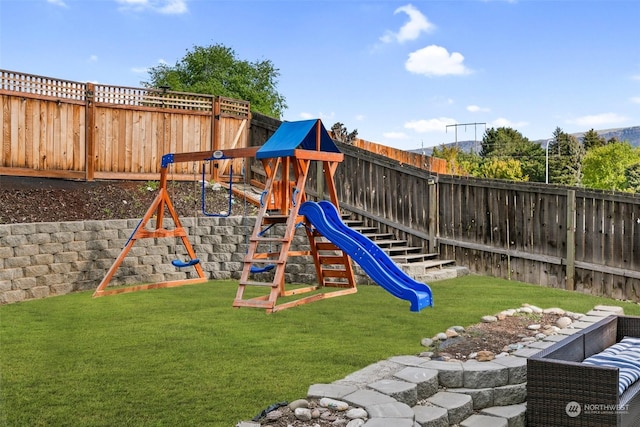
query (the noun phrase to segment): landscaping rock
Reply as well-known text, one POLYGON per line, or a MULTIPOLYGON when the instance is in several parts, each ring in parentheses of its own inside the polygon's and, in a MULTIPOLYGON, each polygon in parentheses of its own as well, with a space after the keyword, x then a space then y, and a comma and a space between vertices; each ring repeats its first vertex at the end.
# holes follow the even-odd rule
POLYGON ((568 317, 564 316, 564 317, 559 318, 556 322, 555 326, 561 329, 568 327, 572 322, 572 319, 568 317))
POLYGON ((368 417, 368 415, 367 411, 361 408, 354 408, 350 409, 346 412, 345 416, 350 419, 356 419, 360 418, 363 419, 368 417))
POLYGON ((309 402, 305 399, 298 399, 289 403, 289 408, 293 411, 294 411, 299 408, 309 408, 309 402))
POLYGON ((341 401, 329 398, 322 398, 319 402, 320 406, 331 409, 339 411, 344 411, 348 409, 349 407, 348 403, 341 401))
POLYGON ((495 354, 493 352, 485 350, 483 350, 477 352, 475 359, 480 362, 484 362, 493 360, 495 358, 495 354))
POLYGON ((421 345, 425 347, 431 347, 433 344, 433 340, 430 338, 423 338, 421 341, 421 345))
POLYGON ((297 419, 303 421, 308 421, 312 419, 312 414, 310 409, 300 407, 295 409, 294 414, 297 419))

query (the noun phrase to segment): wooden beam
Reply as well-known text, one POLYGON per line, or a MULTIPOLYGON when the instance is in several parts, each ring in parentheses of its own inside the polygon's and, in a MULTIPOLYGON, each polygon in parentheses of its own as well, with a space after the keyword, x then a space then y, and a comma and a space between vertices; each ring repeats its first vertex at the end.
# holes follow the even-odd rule
POLYGON ((44 170, 28 168, 6 167, 0 167, 0 175, 13 176, 33 177, 50 178, 70 179, 79 180, 86 180, 86 171, 72 171, 50 170, 44 170))
MULTIPOLYGON (((247 119, 243 119, 241 124, 231 144, 230 143, 230 148, 223 150, 224 153, 228 153, 231 150, 235 150, 243 131, 248 123, 247 119)), ((233 157, 227 155, 228 159, 223 160, 220 165, 219 170, 226 170, 228 164, 233 157)))
POLYGON ((87 83, 85 96, 86 100, 85 115, 85 162, 86 180, 91 182, 94 178, 95 168, 95 102, 94 103, 95 85, 92 83, 87 83))
MULTIPOLYGON (((173 153, 173 163, 200 161, 206 160, 212 158, 215 150, 204 151, 181 153, 173 153)), ((256 152, 261 147, 249 147, 247 148, 238 148, 221 150, 224 156, 230 158, 240 158, 255 157, 256 152)))
POLYGON ((342 162, 344 159, 344 153, 321 152, 309 150, 299 149, 295 149, 292 157, 299 159, 325 161, 342 162))

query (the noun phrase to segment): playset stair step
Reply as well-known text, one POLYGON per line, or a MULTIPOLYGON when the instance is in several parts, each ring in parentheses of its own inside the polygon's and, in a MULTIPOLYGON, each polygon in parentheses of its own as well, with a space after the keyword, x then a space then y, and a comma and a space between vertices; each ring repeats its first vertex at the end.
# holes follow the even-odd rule
POLYGON ((272 282, 249 281, 242 281, 238 283, 240 284, 238 285, 245 286, 251 286, 270 287, 275 287, 278 285, 272 282))

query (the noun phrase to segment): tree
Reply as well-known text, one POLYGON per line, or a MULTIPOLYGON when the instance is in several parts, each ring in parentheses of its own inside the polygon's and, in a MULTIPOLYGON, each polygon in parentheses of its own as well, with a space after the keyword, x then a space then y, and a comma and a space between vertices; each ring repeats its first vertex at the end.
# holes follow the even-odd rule
POLYGON ((604 146, 607 142, 606 142, 605 138, 599 136, 599 134, 593 129, 591 129, 585 133, 582 143, 586 151, 596 148, 604 146))
POLYGON ((447 162, 447 173, 454 175, 469 175, 470 170, 466 169, 460 159, 463 153, 460 148, 452 145, 448 145, 442 144, 439 148, 435 146, 432 152, 432 157, 435 157, 445 159, 447 162))
POLYGON ((496 129, 492 128, 488 129, 483 137, 480 155, 486 159, 496 159, 506 160, 513 159, 519 162, 523 177, 528 176, 530 181, 543 182, 545 179, 545 151, 539 144, 532 142, 517 131, 511 128, 501 127, 496 129))
POLYGON ((234 50, 218 43, 208 47, 196 46, 172 67, 164 64, 149 69, 149 82, 142 82, 144 87, 168 87, 172 90, 176 91, 208 94, 250 101, 252 110, 279 119, 287 106, 284 97, 277 90, 279 71, 269 60, 250 62, 238 59, 234 50))
POLYGON ((350 133, 344 125, 343 123, 337 122, 332 126, 330 131, 332 138, 345 143, 349 144, 353 144, 354 139, 356 138, 358 133, 357 129, 355 129, 350 133))
POLYGON ((626 186, 628 190, 636 193, 640 192, 640 162, 638 163, 632 164, 627 167, 624 172, 625 177, 626 181, 626 186))
POLYGON ((554 184, 577 185, 581 180, 582 171, 581 166, 584 155, 584 148, 575 137, 564 132, 558 126, 553 134, 553 140, 549 145, 549 182, 554 184))
POLYGON ((520 161, 512 158, 500 159, 495 157, 486 159, 481 163, 478 172, 475 176, 486 178, 503 179, 514 181, 528 181, 528 177, 523 173, 520 161))
MULTIPOLYGON (((628 179, 625 173, 629 168, 632 165, 640 162, 640 149, 635 148, 628 142, 616 143, 611 143, 591 150, 585 155, 582 168, 583 172, 582 184, 586 187, 605 190, 626 191, 629 187, 628 179)), ((633 174, 631 171, 626 174, 633 174)))

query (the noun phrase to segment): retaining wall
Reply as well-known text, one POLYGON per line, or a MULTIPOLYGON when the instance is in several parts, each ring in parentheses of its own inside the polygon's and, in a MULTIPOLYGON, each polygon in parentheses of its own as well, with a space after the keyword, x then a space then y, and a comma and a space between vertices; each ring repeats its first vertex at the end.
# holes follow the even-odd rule
MULTIPOLYGON (((95 289, 120 253, 140 220, 119 220, 16 224, 0 225, 0 304, 10 303, 65 294, 72 292, 95 289)), ((249 239, 256 217, 231 216, 226 218, 181 218, 183 226, 188 230, 190 240, 206 274, 211 279, 239 279, 249 239)), ((137 241, 109 285, 124 285, 172 280, 190 277, 192 268, 178 269, 171 265, 171 260, 178 258, 185 260, 185 252, 178 238, 150 238, 137 241)), ((310 256, 293 257, 288 260, 285 279, 287 283, 317 283, 315 268, 310 256)), ((299 228, 291 250, 309 250, 308 240, 303 228, 299 228)), ((356 270, 358 283, 370 283, 360 270, 356 270)), ((263 273, 264 281, 270 280, 267 273, 263 273)))

